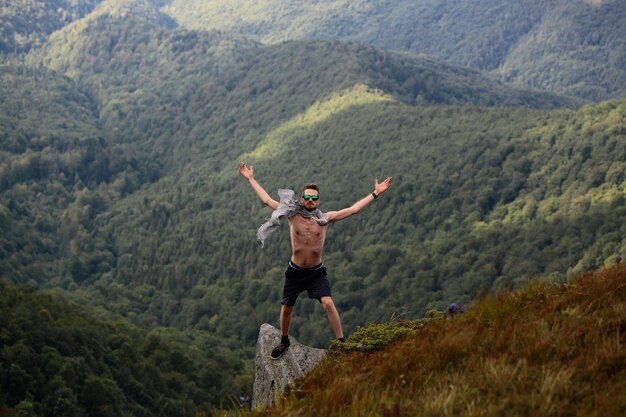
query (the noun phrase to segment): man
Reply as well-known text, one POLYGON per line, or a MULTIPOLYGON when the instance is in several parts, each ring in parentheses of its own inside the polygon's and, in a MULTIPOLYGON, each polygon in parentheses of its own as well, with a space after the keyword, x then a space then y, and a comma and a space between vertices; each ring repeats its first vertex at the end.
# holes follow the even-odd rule
POLYGON ((263 203, 274 210, 270 219, 259 230, 257 235, 263 242, 268 235, 278 224, 278 219, 284 217, 288 218, 292 250, 292 255, 286 271, 280 318, 281 342, 271 353, 271 359, 278 359, 290 347, 289 332, 292 312, 298 295, 306 290, 310 298, 318 299, 326 312, 332 329, 337 339, 343 342, 344 338, 340 318, 332 299, 330 287, 322 260, 322 253, 328 224, 345 219, 359 212, 390 187, 392 177, 388 177, 380 184, 376 178, 374 191, 350 207, 341 210, 322 213, 319 209, 320 200, 319 187, 313 183, 304 186, 299 201, 295 201, 292 190, 279 190, 280 202, 273 199, 254 178, 253 166, 248 167, 242 162, 239 166, 239 172, 247 180, 263 203))

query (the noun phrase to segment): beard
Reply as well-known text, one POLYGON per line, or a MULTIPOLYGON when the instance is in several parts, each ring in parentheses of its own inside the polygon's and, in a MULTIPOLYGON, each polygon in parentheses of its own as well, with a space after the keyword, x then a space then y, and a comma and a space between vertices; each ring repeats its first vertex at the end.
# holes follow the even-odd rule
POLYGON ((307 211, 312 212, 317 210, 317 206, 316 206, 312 208, 310 208, 306 206, 304 206, 304 209, 307 211))

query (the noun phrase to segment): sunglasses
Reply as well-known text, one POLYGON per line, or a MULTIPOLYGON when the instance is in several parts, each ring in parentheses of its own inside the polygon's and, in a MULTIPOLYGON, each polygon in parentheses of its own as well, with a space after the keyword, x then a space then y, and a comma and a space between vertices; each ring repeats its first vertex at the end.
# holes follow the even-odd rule
POLYGON ((309 195, 307 194, 303 195, 303 197, 304 200, 308 200, 310 199, 314 201, 316 201, 320 198, 319 197, 318 195, 309 195))

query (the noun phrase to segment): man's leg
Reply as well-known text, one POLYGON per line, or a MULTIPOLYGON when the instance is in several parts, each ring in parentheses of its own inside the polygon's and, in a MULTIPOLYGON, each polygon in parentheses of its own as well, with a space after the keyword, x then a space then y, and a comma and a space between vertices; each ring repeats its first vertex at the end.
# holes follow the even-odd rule
POLYGON ((281 340, 280 344, 273 349, 270 355, 271 359, 279 359, 290 346, 289 334, 289 330, 291 319, 291 314, 294 308, 294 306, 283 304, 281 309, 280 320, 281 336, 281 340))
POLYGON ((281 357, 290 346, 289 333, 291 321, 291 315, 298 295, 305 289, 301 287, 300 280, 294 279, 291 262, 285 273, 285 280, 283 288, 283 292, 281 302, 280 322, 281 340, 280 344, 273 349, 270 355, 271 359, 277 359, 281 357))
POLYGON ((290 306, 283 304, 281 309, 280 318, 280 324, 281 336, 288 336, 291 320, 291 316, 294 306, 290 306))
POLYGON ((331 328, 333 331, 337 339, 343 339, 343 333, 340 318, 337 310, 331 297, 329 296, 322 296, 320 300, 328 316, 331 328))

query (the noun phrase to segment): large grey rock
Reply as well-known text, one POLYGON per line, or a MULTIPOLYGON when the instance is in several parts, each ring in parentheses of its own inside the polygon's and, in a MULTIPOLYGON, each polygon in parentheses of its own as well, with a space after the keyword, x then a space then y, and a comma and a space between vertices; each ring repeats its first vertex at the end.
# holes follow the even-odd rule
POLYGON ((298 343, 294 338, 290 336, 291 345, 281 358, 274 360, 269 357, 273 348, 280 343, 280 330, 264 322, 260 329, 257 344, 255 366, 256 370, 253 390, 252 405, 253 409, 270 405, 275 402, 288 384, 292 384, 295 380, 309 373, 325 354, 325 349, 312 348, 298 343))

